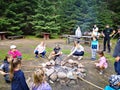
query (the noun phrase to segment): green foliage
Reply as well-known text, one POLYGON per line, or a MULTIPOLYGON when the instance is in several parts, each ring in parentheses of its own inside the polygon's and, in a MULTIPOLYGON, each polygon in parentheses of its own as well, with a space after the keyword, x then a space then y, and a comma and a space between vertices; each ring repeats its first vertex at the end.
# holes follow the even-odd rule
POLYGON ((56 33, 59 35, 60 34, 74 34, 74 31, 77 27, 79 25, 82 31, 83 32, 87 30, 91 30, 93 24, 97 24, 102 31, 103 29, 106 24, 110 24, 112 26, 116 26, 120 25, 120 0, 6 0, 1 0, 0 3, 0 31, 9 31, 11 35, 31 34, 33 35, 40 36, 42 32, 47 32, 51 34, 56 33))
POLYGON ((34 20, 33 23, 33 27, 35 30, 36 37, 37 36, 39 36, 41 32, 45 32, 53 34, 51 33, 59 33, 60 29, 59 22, 58 24, 57 20, 59 17, 60 16, 56 14, 55 10, 55 6, 53 1, 46 0, 40 1, 42 0, 38 0, 38 6, 37 4, 38 8, 34 11, 36 11, 36 15, 33 16, 34 20))

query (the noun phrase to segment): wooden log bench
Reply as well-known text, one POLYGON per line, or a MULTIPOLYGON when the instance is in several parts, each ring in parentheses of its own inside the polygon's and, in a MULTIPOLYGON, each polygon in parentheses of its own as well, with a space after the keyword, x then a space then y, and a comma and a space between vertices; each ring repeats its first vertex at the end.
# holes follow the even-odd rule
POLYGON ((24 35, 21 35, 17 36, 9 36, 6 38, 13 40, 14 39, 25 38, 25 36, 24 35))
POLYGON ((83 42, 90 45, 91 43, 91 36, 83 36, 80 38, 79 39, 72 35, 71 34, 68 38, 67 36, 67 44, 71 44, 70 43, 75 41, 76 40, 82 42, 83 42))

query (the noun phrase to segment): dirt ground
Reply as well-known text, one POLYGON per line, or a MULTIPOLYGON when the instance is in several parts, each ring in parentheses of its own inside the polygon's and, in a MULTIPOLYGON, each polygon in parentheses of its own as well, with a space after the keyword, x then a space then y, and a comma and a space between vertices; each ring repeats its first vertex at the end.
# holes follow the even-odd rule
MULTIPOLYGON (((38 66, 43 62, 49 61, 47 59, 43 59, 39 58, 39 59, 34 58, 34 52, 33 54, 34 48, 35 46, 39 44, 42 39, 19 39, 15 40, 8 40, 0 41, 0 51, 2 50, 6 50, 6 54, 9 49, 9 46, 13 44, 15 44, 17 47, 22 53, 31 55, 33 58, 30 59, 32 60, 24 60, 24 56, 23 58, 22 65, 25 65, 29 67, 22 67, 23 72, 24 71, 26 79, 29 77, 32 77, 32 71, 36 70, 37 69, 39 68, 30 67, 28 66, 35 65, 33 66, 38 66)), ((108 77, 112 74, 114 73, 114 69, 112 64, 109 61, 109 66, 105 71, 103 75, 100 75, 96 68, 95 69, 94 63, 98 61, 97 60, 95 61, 91 61, 90 58, 92 57, 84 56, 83 60, 80 61, 80 63, 82 63, 85 67, 85 68, 87 71, 87 75, 84 79, 89 81, 90 82, 91 82, 103 88, 108 84, 108 77)), ((69 85, 63 84, 59 84, 58 82, 51 84, 49 85, 51 85, 53 90, 101 90, 97 88, 96 88, 93 86, 92 86, 81 80, 78 80, 77 84, 67 84, 69 85)), ((47 47, 51 47, 52 48, 54 47, 56 43, 59 43, 62 49, 71 49, 72 45, 73 44, 66 44, 66 40, 64 39, 55 39, 53 40, 45 40, 45 41, 47 45, 47 47)), ((10 85, 9 85, 5 83, 2 75, 0 75, 0 90, 10 90, 10 85)), ((84 48, 85 48, 85 52, 89 52, 89 54, 91 54, 90 47, 89 45, 83 44, 84 48)), ((65 54, 63 58, 67 57, 66 56, 65 54)), ((0 59, 2 59, 1 56, 0 59)), ((48 52, 47 55, 49 54, 48 52)))

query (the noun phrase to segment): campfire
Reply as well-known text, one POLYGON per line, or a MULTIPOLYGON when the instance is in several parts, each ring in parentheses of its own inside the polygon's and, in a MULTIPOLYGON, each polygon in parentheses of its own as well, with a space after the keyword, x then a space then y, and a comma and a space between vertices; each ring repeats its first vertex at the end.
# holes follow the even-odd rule
POLYGON ((77 81, 79 77, 84 78, 86 75, 86 71, 84 65, 83 65, 77 61, 71 59, 65 60, 60 60, 58 57, 55 61, 53 60, 48 61, 50 62, 42 63, 42 67, 45 72, 47 79, 50 83, 52 83, 57 82, 55 81, 62 83, 60 84, 67 83, 71 83, 72 80, 75 81, 74 83, 76 83, 76 81, 77 81))

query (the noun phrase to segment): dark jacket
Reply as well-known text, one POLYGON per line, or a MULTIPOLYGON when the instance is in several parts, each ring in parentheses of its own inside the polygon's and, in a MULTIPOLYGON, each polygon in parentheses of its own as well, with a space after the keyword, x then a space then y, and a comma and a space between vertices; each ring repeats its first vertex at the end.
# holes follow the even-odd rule
POLYGON ((119 61, 114 63, 115 72, 119 75, 120 75, 120 59, 119 61))
MULTIPOLYGON (((9 67, 10 63, 6 60, 4 60, 4 61, 0 68, 3 72, 8 73, 9 71, 9 67)), ((5 74, 7 75, 4 75, 4 80, 5 78, 6 83, 10 83, 10 81, 9 74, 5 74)))
POLYGON ((17 71, 16 72, 15 70, 14 75, 11 86, 11 90, 29 90, 28 86, 25 79, 24 73, 20 70, 17 71))
POLYGON ((115 57, 119 56, 120 58, 120 39, 119 39, 116 45, 114 50, 113 57, 115 57))

